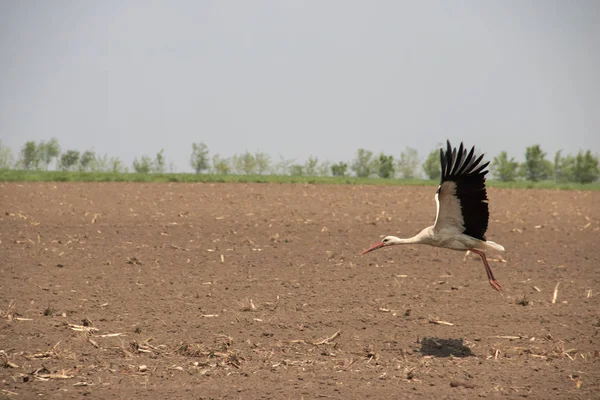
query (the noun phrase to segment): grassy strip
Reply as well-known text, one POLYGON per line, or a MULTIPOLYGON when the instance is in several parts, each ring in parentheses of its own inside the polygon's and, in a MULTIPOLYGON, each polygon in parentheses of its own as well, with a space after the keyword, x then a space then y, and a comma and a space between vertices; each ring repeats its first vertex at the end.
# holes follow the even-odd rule
MULTIPOLYGON (((294 176, 276 175, 225 175, 184 173, 162 174, 148 174, 126 173, 94 172, 45 171, 0 170, 0 182, 175 182, 198 183, 289 183, 312 184, 338 184, 371 185, 424 186, 438 186, 438 181, 422 180, 407 180, 372 178, 294 176)), ((570 183, 556 184, 551 181, 536 182, 522 181, 508 182, 488 181, 489 187, 510 188, 529 188, 575 190, 600 190, 600 182, 585 184, 570 183)))
POLYGON ((427 180, 398 180, 375 178, 298 176, 274 175, 227 175, 180 173, 158 174, 121 173, 99 172, 42 171, 5 170, 0 170, 0 181, 9 182, 153 182, 222 183, 293 183, 316 184, 348 184, 393 185, 434 185, 435 182, 427 180))

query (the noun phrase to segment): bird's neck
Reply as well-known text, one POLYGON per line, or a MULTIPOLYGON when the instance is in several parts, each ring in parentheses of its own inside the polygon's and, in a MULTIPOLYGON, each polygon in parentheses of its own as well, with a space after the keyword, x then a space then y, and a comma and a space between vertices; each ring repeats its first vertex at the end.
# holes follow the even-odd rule
POLYGON ((392 236, 390 238, 389 242, 391 245, 410 244, 421 243, 418 239, 418 235, 410 238, 400 238, 392 236))
POLYGON ((418 234, 412 237, 408 238, 400 238, 393 236, 390 237, 390 241, 392 245, 407 244, 430 244, 431 233, 430 235, 431 226, 424 229, 418 234))

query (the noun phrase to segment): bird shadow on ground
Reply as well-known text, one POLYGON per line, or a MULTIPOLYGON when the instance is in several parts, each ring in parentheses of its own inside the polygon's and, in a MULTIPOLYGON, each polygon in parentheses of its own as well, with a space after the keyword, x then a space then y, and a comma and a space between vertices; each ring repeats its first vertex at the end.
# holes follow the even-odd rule
POLYGON ((448 357, 452 356, 457 357, 465 357, 476 356, 472 352, 470 348, 464 345, 463 339, 446 339, 431 337, 426 337, 421 340, 421 347, 420 351, 423 355, 427 355, 437 357, 448 357))

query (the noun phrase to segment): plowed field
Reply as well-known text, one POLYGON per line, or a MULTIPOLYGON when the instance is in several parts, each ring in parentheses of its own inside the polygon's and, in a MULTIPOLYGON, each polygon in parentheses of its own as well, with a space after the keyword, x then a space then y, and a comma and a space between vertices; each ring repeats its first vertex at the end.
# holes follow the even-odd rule
POLYGON ((360 256, 359 252, 387 234, 408 238, 432 223, 435 215, 434 188, 281 184, 0 183, 0 398, 29 399, 303 399, 325 398, 348 399, 461 399, 465 398, 600 399, 600 192, 489 189, 491 215, 487 238, 505 246, 506 253, 489 255, 494 272, 505 291, 499 294, 490 287, 480 259, 460 252, 415 245, 397 246, 360 256))

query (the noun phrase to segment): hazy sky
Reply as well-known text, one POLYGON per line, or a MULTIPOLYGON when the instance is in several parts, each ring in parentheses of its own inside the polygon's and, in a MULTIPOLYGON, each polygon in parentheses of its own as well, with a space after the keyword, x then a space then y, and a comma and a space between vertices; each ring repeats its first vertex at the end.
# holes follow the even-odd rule
POLYGON ((473 145, 493 156, 503 149, 522 160, 525 147, 539 142, 551 157, 558 148, 572 153, 584 148, 600 153, 600 2, 595 0, 391 1, 204 1, 200 0, 156 1, 136 0, 80 1, 0 1, 0 140, 17 152, 25 141, 58 138, 63 149, 93 150, 121 157, 129 166, 135 156, 156 154, 161 148, 179 171, 188 171, 192 142, 204 141, 212 152, 227 156, 249 150, 303 162, 310 154, 329 161, 351 160, 359 147, 398 156, 406 146, 418 148, 421 157, 447 138, 473 145))

